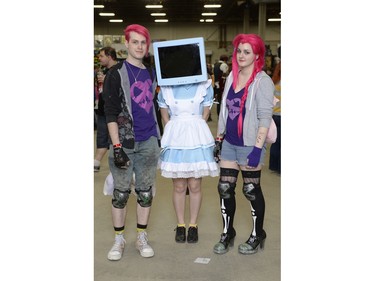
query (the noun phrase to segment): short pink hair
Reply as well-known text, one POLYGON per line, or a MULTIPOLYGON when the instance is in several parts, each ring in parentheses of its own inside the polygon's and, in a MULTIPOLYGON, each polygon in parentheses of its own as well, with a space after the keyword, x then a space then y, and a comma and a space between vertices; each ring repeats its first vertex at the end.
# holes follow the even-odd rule
POLYGON ((148 30, 148 29, 141 25, 137 24, 134 24, 127 26, 125 30, 124 31, 126 41, 130 42, 129 41, 130 37, 130 32, 135 32, 139 34, 144 36, 146 39, 147 46, 146 53, 146 58, 148 55, 149 48, 151 41, 150 34, 148 30))

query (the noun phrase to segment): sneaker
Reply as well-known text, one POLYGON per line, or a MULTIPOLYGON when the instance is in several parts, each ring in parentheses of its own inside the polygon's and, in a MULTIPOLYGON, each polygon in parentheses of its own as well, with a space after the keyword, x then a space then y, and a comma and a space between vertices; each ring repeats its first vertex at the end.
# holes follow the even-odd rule
POLYGON ((196 243, 198 240, 198 227, 189 227, 188 231, 187 242, 190 243, 196 243))
POLYGON ((125 245, 126 242, 123 236, 124 235, 116 235, 115 237, 115 241, 112 247, 107 256, 109 260, 114 260, 112 261, 120 260, 122 256, 122 255, 125 245))
POLYGON ((154 256, 154 252, 150 245, 149 246, 148 241, 147 232, 143 231, 138 233, 136 244, 136 248, 139 250, 141 256, 144 257, 150 257, 154 256))
POLYGON ((99 172, 100 168, 100 161, 94 159, 94 172, 99 172))
POLYGON ((182 226, 178 227, 178 225, 175 230, 176 232, 175 237, 175 241, 178 243, 184 243, 186 239, 186 228, 182 226))

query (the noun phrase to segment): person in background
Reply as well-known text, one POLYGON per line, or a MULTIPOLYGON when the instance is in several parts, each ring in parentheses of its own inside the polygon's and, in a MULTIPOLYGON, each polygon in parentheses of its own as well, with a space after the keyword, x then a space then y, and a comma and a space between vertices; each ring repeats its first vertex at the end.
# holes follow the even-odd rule
POLYGON ((99 70, 97 71, 98 95, 98 105, 96 110, 97 122, 96 148, 94 159, 94 172, 99 172, 100 168, 100 164, 109 147, 109 137, 104 110, 104 101, 102 96, 102 92, 104 81, 105 75, 111 67, 117 64, 117 60, 116 49, 109 47, 105 47, 99 50, 98 58, 102 67, 104 67, 103 73, 99 70))
POLYGON ((202 200, 202 178, 206 176, 216 177, 219 173, 219 168, 213 157, 214 139, 206 122, 209 116, 210 110, 213 103, 213 91, 211 78, 206 81, 192 84, 172 86, 161 86, 158 97, 158 101, 164 126, 164 133, 160 143, 162 149, 159 166, 163 177, 172 178, 173 188, 173 203, 177 219, 177 224, 175 236, 176 243, 194 243, 198 242, 198 218, 202 200), (189 194, 189 203, 190 218, 186 238, 185 209, 186 195, 189 194))
POLYGON ((233 243, 236 233, 234 226, 234 220, 236 208, 235 189, 239 172, 241 171, 243 181, 242 190, 243 194, 250 203, 252 222, 253 228, 247 241, 239 245, 238 250, 240 254, 255 254, 259 248, 263 248, 266 237, 266 233, 263 226, 265 211, 265 202, 261 186, 261 171, 264 160, 266 149, 265 141, 272 118, 274 85, 271 79, 262 69, 264 65, 265 46, 263 40, 257 34, 239 34, 234 38, 232 43, 234 47, 232 62, 232 70, 226 81, 219 118, 214 153, 215 159, 220 162, 220 173, 218 189, 223 226, 223 230, 219 242, 214 245, 213 252, 219 254, 224 254, 233 243))
POLYGON ((210 80, 211 78, 212 82, 212 86, 214 89, 215 85, 215 81, 214 79, 215 79, 213 71, 213 68, 211 64, 209 63, 207 63, 207 73, 209 77, 210 80))
MULTIPOLYGON (((98 97, 99 93, 98 92, 97 73, 100 69, 100 66, 96 64, 94 64, 94 93, 93 97, 94 99, 94 130, 97 130, 97 116, 96 111, 98 107, 98 97)), ((95 162, 94 165, 95 167, 95 162)), ((95 168, 94 169, 95 171, 95 168)))
POLYGON ((280 62, 276 66, 272 76, 272 79, 275 85, 275 97, 279 100, 275 106, 273 110, 273 115, 272 117, 276 125, 277 129, 277 137, 276 142, 272 144, 270 148, 269 169, 281 175, 281 45, 278 48, 278 57, 280 58, 280 62))
POLYGON ((109 165, 114 181, 114 188, 112 198, 112 219, 115 235, 115 241, 107 256, 109 260, 117 260, 121 259, 125 245, 125 222, 127 211, 127 203, 131 190, 131 184, 134 172, 135 178, 135 190, 137 197, 136 211, 137 225, 137 237, 135 245, 142 257, 154 257, 154 250, 148 242, 147 228, 153 199, 152 188, 155 184, 157 164, 160 152, 159 142, 160 134, 153 101, 156 85, 155 73, 150 69, 146 68, 142 61, 148 52, 151 39, 149 32, 145 27, 137 24, 131 24, 124 29, 125 37, 125 44, 128 54, 127 59, 108 70, 105 79, 103 97, 105 102, 104 109, 111 142, 110 149, 108 155, 109 165))
MULTIPOLYGON (((207 73, 212 82, 212 87, 214 87, 215 86, 214 79, 213 69, 211 64, 209 63, 207 63, 207 73)), ((211 111, 210 109, 209 115, 207 121, 208 122, 212 121, 211 111)))
POLYGON ((218 102, 217 107, 217 114, 219 115, 222 97, 223 89, 224 91, 225 80, 228 74, 229 67, 227 63, 228 59, 228 55, 221 55, 219 61, 214 64, 214 71, 213 69, 215 83, 214 92, 215 101, 218 102))

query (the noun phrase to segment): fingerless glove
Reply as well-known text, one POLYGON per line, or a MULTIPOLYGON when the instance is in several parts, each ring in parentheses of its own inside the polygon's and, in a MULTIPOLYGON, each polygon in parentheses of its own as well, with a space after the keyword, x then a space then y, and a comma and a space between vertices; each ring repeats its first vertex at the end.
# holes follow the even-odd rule
POLYGON ((251 151, 247 157, 248 161, 248 166, 253 167, 257 167, 259 165, 262 149, 254 146, 253 150, 251 151))
POLYGON ((121 169, 126 169, 129 167, 130 163, 130 159, 122 148, 121 146, 119 147, 114 147, 114 163, 116 166, 117 167, 121 169))

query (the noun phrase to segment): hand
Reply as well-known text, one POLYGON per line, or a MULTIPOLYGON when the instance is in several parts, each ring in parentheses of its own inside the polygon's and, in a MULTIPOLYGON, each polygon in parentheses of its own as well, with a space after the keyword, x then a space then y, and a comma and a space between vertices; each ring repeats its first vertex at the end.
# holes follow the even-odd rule
POLYGON ((259 164, 261 155, 262 149, 254 146, 253 150, 251 151, 247 157, 248 161, 248 166, 252 168, 256 168, 259 164))
POLYGON ((104 83, 104 80, 105 76, 102 72, 98 72, 97 75, 97 81, 100 83, 104 83))
POLYGON ((222 146, 222 141, 217 140, 216 139, 214 148, 213 152, 214 158, 217 164, 220 160, 220 158, 222 146))
POLYGON ((123 147, 117 147, 115 148, 114 149, 114 162, 116 166, 117 167, 121 169, 126 169, 128 168, 130 164, 130 160, 127 155, 122 148, 123 147))

